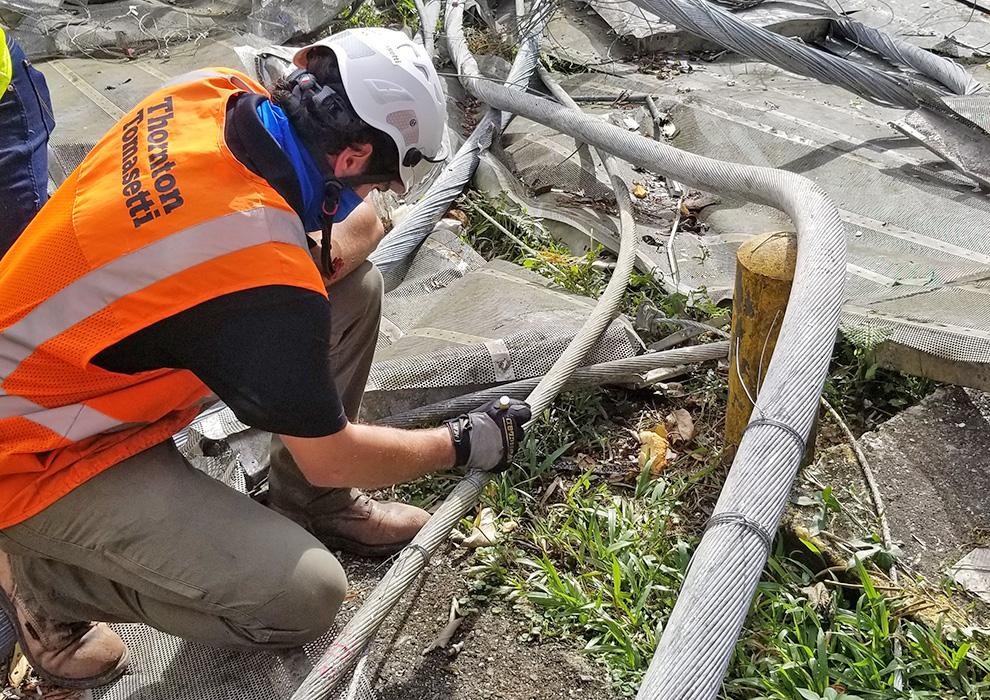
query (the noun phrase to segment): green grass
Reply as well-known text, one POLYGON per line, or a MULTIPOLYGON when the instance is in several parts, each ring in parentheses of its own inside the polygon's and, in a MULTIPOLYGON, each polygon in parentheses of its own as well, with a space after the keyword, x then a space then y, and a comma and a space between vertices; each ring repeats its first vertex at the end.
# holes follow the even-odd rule
MULTIPOLYGON (((675 403, 643 392, 576 392, 564 396, 531 428, 511 470, 495 478, 483 494, 483 505, 495 509, 500 523, 514 521, 520 525, 496 546, 477 549, 465 563, 468 593, 461 602, 464 611, 494 604, 509 605, 529 623, 524 636, 533 641, 562 639, 605 667, 618 694, 632 696, 636 692, 670 611, 724 474, 718 458, 718 409, 722 397, 719 375, 696 379, 689 387, 700 398, 690 405, 712 450, 705 461, 682 455, 657 479, 645 471, 626 479, 572 471, 578 453, 604 463, 624 431, 642 415, 661 416, 675 403), (556 481, 559 488, 548 497, 547 488, 556 481)), ((720 695, 727 700, 856 700, 943 698, 953 700, 990 698, 990 662, 985 638, 912 620, 906 603, 872 567, 873 560, 854 564, 841 580, 808 548, 798 543, 793 551, 777 538, 720 695), (893 689, 897 669, 904 679, 904 692, 893 689), (894 639, 902 646, 901 660, 894 660, 894 639)), ((831 491, 823 499, 829 513, 844 508, 831 491)), ((450 487, 434 480, 432 486, 450 487)))
POLYGON ((364 27, 378 27, 407 28, 414 33, 419 27, 419 16, 413 0, 385 0, 378 2, 367 0, 347 19, 342 21, 338 20, 332 23, 332 30, 336 32, 349 28, 364 27))
MULTIPOLYGON (((482 505, 495 509, 499 521, 520 524, 496 546, 477 549, 467 560, 468 593, 461 605, 464 610, 506 600, 529 621, 527 638, 567 639, 605 667, 620 695, 634 696, 668 617, 724 475, 719 454, 726 390, 724 371, 706 368, 683 382, 686 395, 674 400, 658 392, 575 392, 561 396, 529 432, 512 469, 494 479, 484 493, 482 505), (674 407, 687 407, 702 430, 694 448, 668 466, 662 475, 574 473, 575 464, 618 465, 630 455, 613 455, 629 430, 644 420, 657 421, 674 407)), ((820 559, 813 543, 797 543, 798 550, 788 550, 778 536, 721 691, 725 700, 857 700, 944 698, 948 700, 990 698, 990 663, 986 638, 912 620, 907 603, 896 592, 877 585, 882 556, 853 562, 841 581, 820 559), (904 690, 894 689, 897 676, 903 679, 904 690), (895 658, 895 640, 902 650, 895 658)), ((608 277, 592 265, 600 250, 577 257, 553 239, 542 224, 508 202, 471 193, 458 202, 471 221, 464 237, 487 258, 504 258, 533 269, 569 291, 597 297, 608 277), (482 210, 522 242, 521 247, 481 215, 482 210)), ((873 354, 879 336, 851 331, 839 345, 826 394, 860 431, 921 398, 933 384, 877 368, 873 354)), ((635 275, 625 302, 628 313, 647 300, 670 317, 704 320, 724 313, 704 298, 665 294, 649 276, 635 275)), ((441 477, 408 488, 407 494, 428 503, 450 487, 441 477)), ((842 506, 831 491, 822 494, 822 528, 842 506)))
MULTIPOLYGON (((634 483, 619 487, 589 473, 576 477, 555 497, 541 507, 540 498, 555 475, 554 461, 574 445, 553 442, 554 426, 544 426, 529 437, 515 469, 499 477, 485 494, 485 504, 497 509, 500 522, 510 519, 522 524, 505 542, 475 551, 466 572, 470 581, 465 607, 484 605, 493 599, 511 601, 530 621, 529 638, 565 638, 606 667, 619 694, 634 695, 656 646, 658 633, 672 609, 703 523, 695 517, 698 502, 710 502, 720 469, 684 458, 668 470, 668 476, 652 480, 645 470, 634 483)), ((928 627, 901 615, 902 601, 875 586, 873 576, 861 562, 850 572, 860 587, 825 586, 826 602, 811 598, 814 585, 833 581, 824 564, 814 568, 802 563, 814 558, 809 551, 789 552, 779 540, 760 585, 723 689, 723 697, 734 700, 809 698, 978 698, 990 688, 990 664, 983 638, 968 639, 958 632, 928 627), (910 693, 894 691, 894 671, 900 669, 910 693), (904 651, 899 662, 893 658, 893 640, 898 638, 904 651)))
MULTIPOLYGON (((460 198, 457 207, 468 214, 470 221, 463 238, 488 260, 497 258, 511 261, 546 277, 565 290, 597 299, 608 283, 611 273, 594 267, 593 263, 602 257, 603 248, 598 246, 580 255, 575 255, 565 246, 554 239, 540 220, 533 217, 505 197, 492 198, 473 190, 460 198), (486 217, 493 219, 512 234, 523 246, 506 235, 486 217)), ((668 295, 651 275, 633 271, 622 307, 624 312, 634 316, 641 303, 648 300, 669 317, 704 321, 724 315, 725 311, 711 302, 704 290, 689 295, 678 293, 668 295)), ((661 330, 674 333, 680 326, 661 326, 661 330)), ((657 338, 643 338, 648 342, 657 338)))

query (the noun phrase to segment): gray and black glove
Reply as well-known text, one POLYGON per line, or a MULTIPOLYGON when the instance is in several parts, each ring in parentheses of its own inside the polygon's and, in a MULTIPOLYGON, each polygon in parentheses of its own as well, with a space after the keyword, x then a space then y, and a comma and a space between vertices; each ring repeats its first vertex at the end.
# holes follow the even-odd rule
POLYGON ((469 470, 504 471, 524 436, 523 425, 531 419, 531 408, 523 401, 503 397, 485 404, 474 411, 445 422, 450 433, 456 456, 456 466, 469 470))

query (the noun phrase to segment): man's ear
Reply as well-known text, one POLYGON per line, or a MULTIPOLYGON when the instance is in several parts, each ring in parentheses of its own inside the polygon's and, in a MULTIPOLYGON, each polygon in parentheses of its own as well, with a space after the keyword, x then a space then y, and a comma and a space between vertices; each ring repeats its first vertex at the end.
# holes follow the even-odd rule
POLYGON ((336 155, 333 164, 334 175, 339 178, 354 177, 364 173, 369 159, 372 153, 373 147, 369 144, 352 144, 344 149, 336 155))

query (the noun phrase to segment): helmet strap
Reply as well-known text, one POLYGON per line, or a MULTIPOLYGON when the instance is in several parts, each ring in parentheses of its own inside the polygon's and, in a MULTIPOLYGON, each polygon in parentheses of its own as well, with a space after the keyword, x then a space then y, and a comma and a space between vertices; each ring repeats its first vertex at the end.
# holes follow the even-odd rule
POLYGON ((339 206, 340 196, 344 186, 337 178, 332 176, 325 179, 324 184, 325 191, 322 205, 323 221, 321 247, 321 266, 327 278, 332 278, 334 272, 332 263, 331 252, 332 243, 331 235, 334 217, 339 206))

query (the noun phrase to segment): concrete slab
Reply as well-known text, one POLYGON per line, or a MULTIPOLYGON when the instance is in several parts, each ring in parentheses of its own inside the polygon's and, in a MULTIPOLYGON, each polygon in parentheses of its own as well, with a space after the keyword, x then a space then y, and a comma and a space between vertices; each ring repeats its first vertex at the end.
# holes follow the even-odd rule
MULTIPOLYGON (((875 475, 884 503, 893 538, 902 553, 901 563, 911 572, 918 572, 937 584, 974 545, 988 543, 990 534, 990 470, 987 456, 990 452, 990 425, 964 389, 953 387, 938 390, 916 406, 895 417, 875 431, 863 435, 860 442, 875 475)), ((819 466, 819 481, 837 488, 856 484, 866 511, 872 511, 860 467, 849 452, 834 451, 827 454, 819 466)), ((984 561, 979 555, 961 563, 970 580, 977 581, 984 561)))

